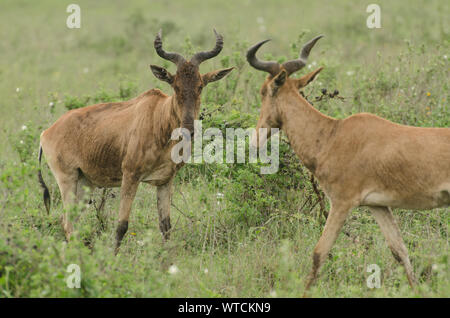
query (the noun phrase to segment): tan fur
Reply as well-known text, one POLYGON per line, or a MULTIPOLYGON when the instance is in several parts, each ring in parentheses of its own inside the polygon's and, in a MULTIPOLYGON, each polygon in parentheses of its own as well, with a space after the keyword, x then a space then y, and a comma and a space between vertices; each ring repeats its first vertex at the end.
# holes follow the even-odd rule
MULTIPOLYGON (((256 132, 260 128, 281 128, 286 134, 294 150, 302 162, 316 177, 331 203, 331 210, 321 237, 314 250, 313 266, 306 289, 310 287, 315 280, 318 272, 336 239, 341 228, 350 210, 359 206, 369 206, 385 237, 395 257, 404 265, 409 282, 413 286, 414 278, 407 251, 389 207, 411 209, 431 209, 450 205, 450 128, 422 128, 400 125, 367 113, 357 114, 342 120, 333 119, 317 111, 299 94, 298 89, 307 84, 319 71, 315 71, 299 79, 282 78, 286 72, 282 69, 275 77, 269 76, 261 88, 262 106, 256 132)), ((259 145, 266 141, 261 138, 259 145)))
MULTIPOLYGON (((62 194, 64 204, 68 205, 82 198, 76 190, 76 185, 82 180, 92 187, 116 187, 122 185, 124 175, 129 176, 132 184, 136 184, 144 179, 150 172, 159 171, 158 177, 148 183, 156 185, 166 184, 170 180, 179 167, 170 160, 170 150, 175 142, 169 142, 171 131, 180 126, 178 106, 173 101, 173 97, 169 97, 158 90, 149 90, 138 97, 126 102, 98 104, 79 109, 72 110, 65 114, 41 134, 41 144, 51 170, 56 178, 62 194)), ((72 227, 65 220, 64 225, 68 239, 70 236, 72 227)), ((120 219, 128 219, 129 212, 125 212, 120 219)), ((128 195, 134 198, 135 188, 128 195)))

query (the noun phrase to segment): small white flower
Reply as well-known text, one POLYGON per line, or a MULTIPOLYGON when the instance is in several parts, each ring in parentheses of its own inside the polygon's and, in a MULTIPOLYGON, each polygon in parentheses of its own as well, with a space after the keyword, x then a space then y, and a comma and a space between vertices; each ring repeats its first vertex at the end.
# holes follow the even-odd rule
POLYGON ((438 265, 436 264, 432 264, 432 270, 434 271, 438 270, 438 265))
POLYGON ((55 106, 54 105, 54 102, 50 102, 49 105, 51 107, 55 106))
POLYGON ((204 271, 205 274, 209 274, 207 273, 209 272, 207 268, 205 268, 204 271))
POLYGON ((175 265, 171 265, 168 270, 168 273, 174 275, 172 274, 177 274, 179 271, 178 267, 175 265))
POLYGON ((224 196, 224 194, 219 192, 217 194, 217 198, 223 198, 224 196))
POLYGON ((399 71, 399 67, 396 67, 395 70, 395 72, 398 72, 399 71))
POLYGON ((414 90, 416 88, 413 86, 412 85, 411 90, 414 90))
POLYGON ((143 246, 144 245, 144 241, 137 241, 137 243, 139 246, 143 246))
POLYGON ((352 76, 354 73, 354 71, 348 71, 345 73, 349 76, 352 76))
POLYGON ((20 144, 24 144, 24 141, 22 140, 20 140, 20 144))
POLYGON ((444 55, 443 57, 446 61, 447 59, 447 55, 444 55))
POLYGON ((27 126, 26 125, 22 125, 21 129, 24 130, 28 129, 27 128, 27 126))
POLYGON ((16 89, 17 94, 19 91, 20 93, 20 88, 18 86, 16 89))

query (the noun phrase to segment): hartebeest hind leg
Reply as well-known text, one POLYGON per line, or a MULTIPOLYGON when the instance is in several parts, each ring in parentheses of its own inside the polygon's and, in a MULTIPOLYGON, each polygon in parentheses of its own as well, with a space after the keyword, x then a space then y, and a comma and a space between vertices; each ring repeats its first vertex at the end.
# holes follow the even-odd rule
POLYGON ((119 216, 119 220, 116 232, 116 246, 115 253, 117 254, 122 240, 124 236, 128 229, 128 222, 131 209, 137 190, 139 183, 139 179, 132 174, 126 174, 124 173, 121 186, 120 199, 119 216))
POLYGON ((404 266, 409 283, 414 288, 415 280, 413 270, 408 256, 408 252, 406 247, 403 241, 399 228, 389 207, 369 207, 382 232, 393 255, 396 260, 404 266))
POLYGON ((313 266, 311 271, 309 275, 308 281, 306 287, 307 291, 315 281, 317 277, 319 269, 324 262, 329 252, 337 238, 340 231, 350 211, 351 207, 347 204, 333 204, 332 202, 332 206, 328 217, 322 234, 319 240, 314 249, 313 256, 313 266))
POLYGON ((65 234, 66 239, 68 242, 73 232, 73 226, 70 219, 70 209, 83 200, 86 200, 85 195, 85 187, 87 186, 92 190, 93 186, 83 177, 80 177, 79 173, 76 169, 71 174, 59 172, 58 173, 54 173, 60 190, 64 208, 63 214, 61 218, 61 221, 65 234))
POLYGON ((63 169, 59 161, 53 161, 49 157, 48 163, 51 170, 54 175, 58 185, 60 191, 64 209, 63 214, 61 218, 61 223, 65 234, 66 239, 68 242, 73 231, 73 227, 70 221, 69 215, 69 211, 76 201, 77 184, 79 176, 79 173, 77 169, 63 169))
POLYGON ((159 217, 159 226, 164 240, 168 240, 170 237, 170 231, 171 227, 170 220, 170 209, 172 193, 172 179, 167 183, 157 187, 157 206, 159 217))
POLYGON ((62 176, 60 175, 56 178, 60 191, 63 202, 64 210, 61 220, 62 226, 64 230, 66 239, 68 242, 70 239, 70 237, 73 231, 73 227, 70 221, 70 210, 76 202, 76 198, 77 180, 78 175, 66 175, 62 176))

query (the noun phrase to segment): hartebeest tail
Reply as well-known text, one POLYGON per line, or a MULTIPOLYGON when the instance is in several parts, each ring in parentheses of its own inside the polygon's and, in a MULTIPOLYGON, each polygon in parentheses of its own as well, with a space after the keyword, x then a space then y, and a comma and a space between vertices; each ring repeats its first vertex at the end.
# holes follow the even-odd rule
POLYGON ((42 147, 40 144, 39 151, 38 159, 39 161, 38 176, 39 182, 43 190, 43 196, 44 204, 46 208, 48 214, 49 214, 50 208, 50 195, 49 190, 42 176, 41 167, 42 151, 42 147))
POLYGON ((259 128, 281 128, 286 134, 292 147, 304 165, 317 179, 331 203, 331 209, 321 236, 313 252, 313 263, 306 289, 313 284, 349 213, 354 207, 365 206, 370 209, 396 260, 404 266, 409 283, 414 286, 415 279, 412 266, 398 226, 390 208, 418 209, 422 210, 450 206, 450 128, 425 128, 400 125, 367 113, 357 114, 344 119, 335 119, 322 114, 311 105, 298 91, 313 80, 322 69, 318 69, 297 79, 288 76, 304 67, 311 49, 322 36, 318 36, 307 43, 301 50, 299 58, 282 64, 275 62, 259 60, 254 54, 266 41, 260 42, 248 50, 247 59, 250 65, 269 74, 261 88, 262 106, 253 142, 257 146, 261 146, 266 140, 267 136, 258 135, 259 128))

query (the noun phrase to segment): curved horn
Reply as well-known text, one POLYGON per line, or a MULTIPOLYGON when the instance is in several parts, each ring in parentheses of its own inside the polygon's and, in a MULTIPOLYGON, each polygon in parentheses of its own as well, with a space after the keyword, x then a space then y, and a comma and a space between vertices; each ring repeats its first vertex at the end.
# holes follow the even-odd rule
POLYGON ((255 55, 259 48, 264 44, 269 41, 271 40, 269 39, 260 42, 251 47, 247 52, 247 60, 251 66, 259 70, 261 70, 269 73, 273 76, 274 76, 279 73, 280 69, 280 67, 279 63, 271 61, 262 61, 258 59, 255 55))
POLYGON ((323 37, 323 35, 321 35, 314 38, 304 45, 299 55, 299 58, 294 60, 288 61, 282 64, 282 65, 286 70, 288 74, 289 75, 299 70, 305 66, 311 50, 315 44, 319 39, 323 37))
POLYGON ((223 47, 223 39, 222 35, 218 34, 215 29, 212 30, 214 31, 216 38, 216 43, 214 48, 210 51, 199 52, 194 55, 191 59, 191 63, 197 65, 201 64, 202 62, 206 60, 214 57, 218 55, 221 51, 223 47))
POLYGON ((155 38, 154 43, 154 47, 158 55, 162 58, 170 61, 177 65, 181 62, 185 61, 185 59, 180 54, 176 53, 167 52, 163 50, 161 36, 162 30, 159 30, 159 31, 155 38))

